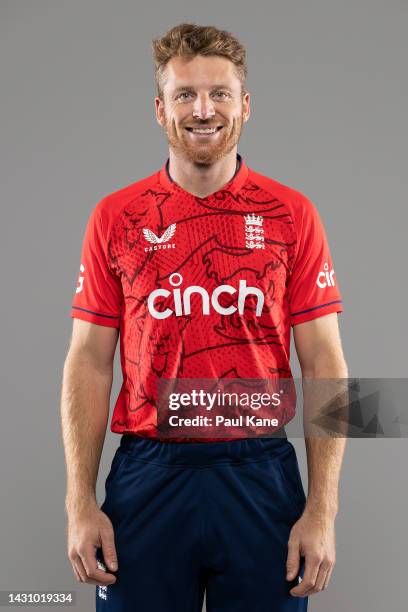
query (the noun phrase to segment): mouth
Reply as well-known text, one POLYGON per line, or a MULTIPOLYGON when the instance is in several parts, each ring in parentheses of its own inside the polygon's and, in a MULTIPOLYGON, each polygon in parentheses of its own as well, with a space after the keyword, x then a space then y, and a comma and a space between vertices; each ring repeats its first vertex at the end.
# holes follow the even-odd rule
POLYGON ((221 130, 224 126, 220 125, 218 126, 188 127, 184 128, 191 134, 196 135, 200 137, 207 136, 212 136, 216 134, 221 131, 221 130))

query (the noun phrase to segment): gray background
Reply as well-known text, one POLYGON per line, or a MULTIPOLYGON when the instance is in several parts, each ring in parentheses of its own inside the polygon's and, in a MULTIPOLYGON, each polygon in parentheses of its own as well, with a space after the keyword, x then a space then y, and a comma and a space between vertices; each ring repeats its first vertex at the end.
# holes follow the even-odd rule
MULTIPOLYGON (((69 311, 78 272, 82 236, 90 211, 102 196, 156 171, 167 157, 166 141, 154 117, 154 85, 150 41, 177 23, 190 20, 231 30, 247 45, 252 113, 238 148, 250 167, 304 192, 317 205, 326 228, 346 309, 339 319, 351 376, 406 377, 406 243, 407 41, 407 3, 393 0, 301 1, 161 2, 74 0, 0 1, 1 120, 2 248, 2 328, 0 468, 2 476, 0 589, 77 590, 77 610, 92 611, 95 587, 76 583, 67 557, 64 508, 65 476, 59 422, 60 381, 72 323, 69 311)), ((398 612, 405 609, 407 533, 403 519, 408 509, 406 489, 407 440, 349 440, 341 484, 341 508, 337 520, 338 560, 329 590, 310 599, 311 612, 398 612)), ((119 437, 108 431, 98 489, 101 502, 104 480, 119 437)), ((305 477, 304 441, 294 440, 305 477)), ((121 381, 117 378, 112 396, 115 400, 121 381)))

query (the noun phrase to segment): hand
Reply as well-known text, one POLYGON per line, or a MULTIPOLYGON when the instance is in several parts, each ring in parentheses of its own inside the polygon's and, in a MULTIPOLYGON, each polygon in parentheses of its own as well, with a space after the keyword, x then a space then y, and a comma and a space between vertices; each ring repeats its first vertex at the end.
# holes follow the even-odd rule
POLYGON ((97 585, 108 585, 116 583, 116 577, 112 574, 97 567, 96 548, 102 548, 103 557, 109 569, 113 571, 117 570, 117 559, 114 541, 114 534, 112 524, 107 515, 103 513, 95 502, 86 511, 68 515, 68 556, 71 562, 75 576, 79 582, 97 585))
POLYGON ((312 511, 305 510, 305 512, 292 528, 288 542, 287 573, 287 580, 293 580, 299 572, 300 556, 305 557, 305 569, 302 581, 290 591, 291 595, 297 597, 305 597, 321 591, 327 588, 335 562, 335 537, 334 518, 322 516, 312 511))

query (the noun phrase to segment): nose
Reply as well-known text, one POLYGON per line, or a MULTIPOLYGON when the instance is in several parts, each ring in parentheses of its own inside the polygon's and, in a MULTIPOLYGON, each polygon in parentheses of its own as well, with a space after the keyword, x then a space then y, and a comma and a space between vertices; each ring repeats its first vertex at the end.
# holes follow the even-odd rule
POLYGON ((215 114, 215 109, 212 100, 208 94, 203 93, 203 94, 197 96, 194 102, 193 111, 193 118, 205 119, 204 120, 214 116, 215 114))

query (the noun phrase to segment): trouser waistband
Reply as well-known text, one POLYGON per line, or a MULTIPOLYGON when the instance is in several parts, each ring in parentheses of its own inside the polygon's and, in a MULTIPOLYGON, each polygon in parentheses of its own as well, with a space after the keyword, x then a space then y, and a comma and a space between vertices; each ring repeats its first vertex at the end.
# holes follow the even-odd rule
POLYGON ((123 435, 120 442, 121 449, 138 460, 165 465, 183 465, 187 466, 202 465, 210 465, 222 463, 239 463, 249 461, 257 461, 277 456, 285 451, 290 444, 284 431, 280 430, 279 437, 257 438, 249 438, 219 442, 201 442, 191 443, 164 441, 127 434, 123 435))

